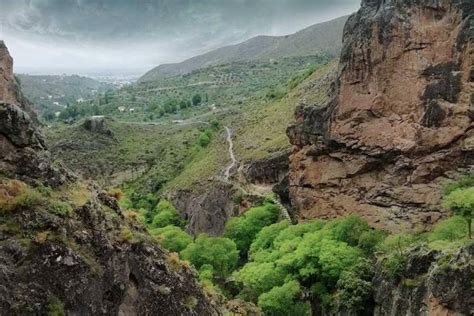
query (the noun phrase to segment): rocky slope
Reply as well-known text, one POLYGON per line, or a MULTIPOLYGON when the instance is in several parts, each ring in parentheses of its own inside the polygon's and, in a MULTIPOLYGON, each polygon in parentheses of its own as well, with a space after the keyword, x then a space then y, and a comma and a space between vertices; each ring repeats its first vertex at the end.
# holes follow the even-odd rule
POLYGON ((406 254, 407 261, 401 272, 401 276, 395 279, 388 276, 378 267, 373 281, 374 293, 374 306, 373 315, 472 315, 474 311, 474 295, 472 285, 469 281, 474 278, 474 244, 471 243, 452 254, 436 250, 429 250, 423 247, 416 247, 406 254))
POLYGON ((220 314, 199 286, 189 266, 160 248, 133 219, 134 214, 123 213, 116 200, 92 184, 86 185, 77 181, 71 172, 53 163, 31 116, 27 113, 28 105, 24 102, 12 73, 12 60, 3 42, 0 42, 0 167, 0 315, 59 315, 64 312, 69 315, 215 315, 220 314))
POLYGON ((340 41, 344 24, 347 19, 347 15, 327 22, 316 24, 291 35, 283 36, 257 36, 239 44, 223 47, 199 56, 193 57, 180 63, 161 65, 149 71, 138 80, 141 82, 151 81, 167 77, 186 74, 201 68, 237 62, 275 59, 289 57, 311 56, 320 53, 324 53, 334 56, 338 54, 341 48, 340 41))
POLYGON ((390 0, 363 0, 361 9, 350 17, 345 27, 338 77, 335 83, 332 100, 326 104, 315 104, 297 107, 295 124, 288 128, 287 133, 293 146, 290 162, 289 180, 291 200, 301 219, 332 217, 353 213, 361 215, 373 225, 393 232, 425 228, 446 214, 440 206, 442 180, 473 164, 473 137, 471 109, 474 105, 473 51, 474 47, 472 24, 474 9, 472 1, 464 0, 418 1, 390 0))

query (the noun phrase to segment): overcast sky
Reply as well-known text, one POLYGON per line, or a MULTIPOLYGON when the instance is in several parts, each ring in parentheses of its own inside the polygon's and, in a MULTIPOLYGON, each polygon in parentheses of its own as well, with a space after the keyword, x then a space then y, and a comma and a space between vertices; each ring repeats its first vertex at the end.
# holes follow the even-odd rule
POLYGON ((329 20, 356 11, 361 0, 0 0, 0 39, 4 39, 14 58, 16 69, 36 68, 72 72, 77 69, 129 69, 146 70, 162 63, 176 62, 219 47, 240 42, 256 35, 282 35, 292 33, 310 25, 329 20))

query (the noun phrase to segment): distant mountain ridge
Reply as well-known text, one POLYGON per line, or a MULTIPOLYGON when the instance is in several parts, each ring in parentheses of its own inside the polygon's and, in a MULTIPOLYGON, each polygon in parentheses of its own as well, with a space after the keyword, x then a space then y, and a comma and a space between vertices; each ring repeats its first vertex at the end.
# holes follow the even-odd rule
POLYGON ((244 42, 234 45, 226 46, 198 56, 193 57, 182 62, 170 64, 163 64, 156 67, 143 75, 139 80, 139 82, 151 81, 173 76, 186 74, 201 68, 234 62, 251 61, 255 60, 276 59, 286 57, 308 56, 323 53, 335 56, 338 55, 342 46, 342 34, 344 26, 348 16, 343 16, 327 22, 316 24, 290 35, 280 36, 260 36, 254 37, 244 42))

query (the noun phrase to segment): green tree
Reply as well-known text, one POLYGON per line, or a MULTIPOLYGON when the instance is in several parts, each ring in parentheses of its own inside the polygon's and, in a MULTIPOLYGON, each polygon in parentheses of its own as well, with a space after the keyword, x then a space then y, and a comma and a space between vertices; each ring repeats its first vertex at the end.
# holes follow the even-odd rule
POLYGON ((179 252, 185 249, 192 241, 192 237, 188 234, 178 227, 174 226, 166 226, 166 227, 155 229, 150 230, 150 233, 158 238, 160 244, 167 249, 172 252, 179 252))
POLYGON ((298 302, 299 297, 301 293, 301 289, 300 284, 296 281, 290 281, 279 287, 275 287, 268 292, 261 295, 258 300, 258 305, 263 311, 265 315, 281 316, 285 316, 289 315, 296 316, 309 315, 309 307, 305 304, 298 302))
POLYGON ((428 239, 430 242, 440 240, 452 242, 453 241, 459 240, 464 238, 468 235, 468 231, 465 222, 464 218, 460 216, 454 216, 445 220, 441 221, 435 225, 432 231, 428 236, 428 239))
POLYGON ((287 274, 284 270, 277 266, 272 262, 267 262, 261 263, 255 262, 251 262, 247 264, 240 270, 234 273, 235 280, 243 285, 243 290, 240 294, 250 301, 255 301, 261 294, 270 290, 274 287, 282 285, 287 274))
POLYGON ((467 224, 468 234, 469 238, 472 239, 472 223, 474 204, 474 186, 469 188, 463 189, 460 188, 453 191, 447 195, 444 199, 444 206, 452 210, 454 214, 463 217, 467 224))
POLYGON ((210 136, 206 133, 204 132, 200 134, 198 141, 199 146, 203 147, 203 148, 208 146, 211 140, 210 136))
POLYGON ((192 98, 192 102, 194 106, 195 106, 199 105, 202 101, 202 99, 200 95, 199 94, 195 94, 192 98))
POLYGON ((152 228, 160 228, 171 225, 179 227, 184 227, 185 223, 177 212, 178 211, 162 211, 154 216, 151 225, 152 228))
POLYGON ((251 208, 241 216, 232 218, 228 221, 225 227, 224 236, 232 239, 236 244, 242 257, 246 257, 250 246, 258 233, 266 226, 274 223, 278 220, 280 211, 276 205, 268 203, 262 206, 251 208))
POLYGON ((218 276, 223 277, 227 276, 236 266, 238 259, 238 251, 234 242, 228 238, 220 237, 212 237, 202 234, 196 238, 195 242, 191 243, 180 253, 183 259, 190 261, 198 270, 205 264, 211 265, 218 276))
POLYGON ((369 260, 362 260, 356 265, 342 272, 340 278, 337 283, 337 302, 343 309, 353 311, 362 311, 366 306, 370 306, 373 292, 372 279, 374 274, 373 271, 373 266, 369 260))

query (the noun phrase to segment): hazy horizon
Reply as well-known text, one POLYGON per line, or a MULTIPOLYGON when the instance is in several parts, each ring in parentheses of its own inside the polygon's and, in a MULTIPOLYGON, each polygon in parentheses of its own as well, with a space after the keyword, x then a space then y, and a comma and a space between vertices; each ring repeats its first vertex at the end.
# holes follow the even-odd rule
POLYGON ((178 62, 217 48, 238 43, 258 35, 271 35, 275 36, 291 34, 309 26, 334 19, 356 11, 361 0, 230 0, 226 1, 208 0, 199 1, 181 0, 176 1, 162 0, 157 1, 147 0, 126 1, 122 0, 0 0, 0 39, 5 41, 15 61, 15 72, 20 73, 51 74, 81 74, 115 72, 134 74, 143 73, 160 64, 178 62))

